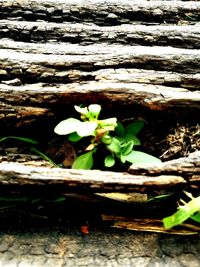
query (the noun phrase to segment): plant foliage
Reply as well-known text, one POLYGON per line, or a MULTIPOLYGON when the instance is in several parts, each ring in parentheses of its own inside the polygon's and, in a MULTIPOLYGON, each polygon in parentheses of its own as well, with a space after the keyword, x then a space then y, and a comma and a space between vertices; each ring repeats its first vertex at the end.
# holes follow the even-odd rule
POLYGON ((200 223, 200 196, 195 198, 190 194, 188 193, 186 193, 188 197, 192 198, 191 199, 188 203, 184 203, 184 205, 180 205, 178 211, 173 214, 170 216, 163 219, 164 227, 167 229, 169 229, 173 227, 183 223, 185 221, 190 218, 199 223, 200 223))
POLYGON ((98 149, 99 145, 103 145, 107 152, 105 158, 103 159, 105 167, 110 167, 114 166, 117 159, 123 164, 127 162, 132 163, 157 162, 161 160, 145 153, 134 150, 135 146, 140 145, 140 140, 136 136, 140 131, 143 128, 144 124, 142 121, 136 122, 130 124, 125 127, 115 118, 99 119, 99 115, 101 111, 101 106, 97 104, 92 104, 86 107, 75 106, 75 110, 80 114, 80 120, 73 118, 69 118, 60 122, 54 129, 55 133, 59 135, 68 135, 68 140, 72 142, 77 142, 84 137, 91 137, 89 145, 85 148, 86 152, 76 158, 71 168, 78 169, 91 169, 93 166, 93 158, 98 149))

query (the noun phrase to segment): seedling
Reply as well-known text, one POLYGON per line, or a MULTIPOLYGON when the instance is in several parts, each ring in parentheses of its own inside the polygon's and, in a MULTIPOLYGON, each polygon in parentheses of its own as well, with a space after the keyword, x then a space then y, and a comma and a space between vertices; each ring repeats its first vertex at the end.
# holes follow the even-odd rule
POLYGON ((135 136, 140 132, 144 124, 142 121, 132 123, 125 127, 115 118, 99 119, 99 115, 101 110, 101 106, 97 104, 92 104, 87 107, 74 106, 76 111, 81 114, 80 115, 81 120, 73 118, 69 118, 60 122, 54 129, 55 133, 62 135, 68 135, 68 140, 72 142, 77 142, 85 137, 91 137, 90 142, 86 148, 85 153, 77 157, 73 163, 72 168, 75 169, 91 169, 94 163, 93 158, 99 147, 103 145, 106 152, 106 156, 102 159, 105 167, 113 167, 118 159, 123 164, 127 163, 125 162, 132 163, 157 162, 161 160, 146 153, 134 150, 134 147, 141 144, 139 139, 135 136))
POLYGON ((173 214, 170 216, 163 219, 164 227, 167 229, 173 228, 173 227, 181 224, 190 218, 199 223, 200 223, 200 196, 194 198, 190 193, 186 192, 185 193, 190 199, 191 200, 187 203, 185 203, 182 199, 181 203, 182 201, 184 205, 180 205, 178 211, 173 214))

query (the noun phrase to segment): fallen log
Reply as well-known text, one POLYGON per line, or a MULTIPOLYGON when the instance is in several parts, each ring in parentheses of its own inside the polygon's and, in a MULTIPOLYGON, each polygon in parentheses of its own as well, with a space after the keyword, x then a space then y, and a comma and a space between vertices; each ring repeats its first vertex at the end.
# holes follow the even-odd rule
POLYGON ((43 21, 36 22, 22 21, 14 21, 4 20, 0 22, 0 38, 10 38, 15 41, 38 42, 46 42, 49 40, 58 42, 77 43, 84 45, 103 43, 117 43, 122 44, 152 46, 164 45, 185 48, 189 48, 196 49, 200 48, 199 37, 200 39, 199 29, 199 25, 194 26, 194 25, 185 27, 180 25, 158 25, 154 26, 136 25, 125 24, 118 26, 101 27, 96 25, 87 25, 81 23, 77 24, 73 23, 50 23, 43 21))
MULTIPOLYGON (((179 190, 185 186, 187 186, 187 181, 182 176, 172 175, 151 176, 134 175, 126 173, 119 173, 107 171, 91 170, 88 171, 84 170, 78 170, 54 168, 26 166, 18 163, 6 163, 2 162, 0 165, 0 185, 19 186, 35 185, 42 186, 57 186, 61 188, 65 191, 70 191, 107 192, 138 192, 143 193, 152 192, 166 189, 179 190)), ((200 182, 200 180, 197 176, 197 180, 193 181, 193 183, 200 182)))
POLYGON ((103 68, 119 68, 124 67, 151 69, 153 64, 155 70, 166 70, 185 73, 198 73, 200 69, 200 54, 199 50, 179 49, 181 48, 163 47, 129 46, 101 44, 97 45, 81 46, 77 44, 38 44, 19 42, 8 41, 1 43, 0 56, 0 69, 5 71, 8 77, 15 77, 19 76, 23 79, 25 76, 33 81, 45 74, 45 73, 53 75, 56 71, 61 70, 77 69, 82 70, 95 70, 103 68))
POLYGON ((147 175, 145 176, 152 175, 160 175, 164 174, 171 175, 175 174, 182 175, 186 178, 195 176, 195 179, 200 179, 200 151, 198 151, 191 153, 188 157, 184 157, 164 162, 152 164, 133 164, 129 169, 129 173, 136 175, 147 175))
POLYGON ((94 101, 101 103, 109 103, 115 105, 119 104, 123 105, 124 101, 128 105, 138 104, 151 110, 178 110, 176 111, 185 110, 198 110, 200 107, 200 95, 199 91, 191 92, 185 89, 161 86, 157 85, 133 83, 107 83, 89 82, 85 84, 74 83, 66 85, 48 86, 43 84, 39 84, 19 86, 11 86, 3 84, 0 84, 0 89, 1 99, 0 108, 2 113, 0 119, 16 116, 24 117, 25 116, 29 117, 33 115, 51 115, 52 109, 61 105, 65 106, 67 105, 80 104, 94 101), (26 107, 21 107, 25 105, 30 106, 30 108, 26 107), (44 106, 41 109, 40 106, 44 106))
POLYGON ((130 24, 135 22, 152 23, 175 23, 181 20, 190 22, 193 21, 199 21, 200 3, 195 1, 143 1, 128 1, 124 2, 123 0, 109 1, 97 0, 99 1, 80 1, 72 0, 68 1, 64 0, 54 1, 29 1, 23 0, 19 1, 9 0, 0 0, 0 14, 3 19, 30 20, 32 21, 39 20, 43 20, 57 22, 73 21, 74 22, 90 22, 103 26, 107 25, 130 24))

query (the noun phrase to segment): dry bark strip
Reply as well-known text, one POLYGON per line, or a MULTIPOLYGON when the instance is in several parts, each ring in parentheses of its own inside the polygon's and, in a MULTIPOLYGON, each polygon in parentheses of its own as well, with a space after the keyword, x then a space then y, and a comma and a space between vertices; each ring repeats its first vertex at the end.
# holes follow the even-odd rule
POLYGON ((120 0, 112 1, 96 0, 89 1, 91 0, 82 1, 72 0, 44 1, 46 0, 39 1, 37 0, 33 1, 19 0, 21 1, 9 0, 0 0, 0 14, 2 19, 30 20, 32 21, 39 20, 43 20, 57 22, 73 21, 74 22, 90 22, 101 25, 115 25, 133 23, 136 21, 140 21, 148 23, 176 23, 181 20, 192 21, 199 21, 200 15, 200 3, 195 1, 134 1, 130 0, 128 1, 120 0))
POLYGON ((162 110, 179 111, 188 110, 192 111, 199 110, 200 106, 200 92, 198 91, 191 92, 185 89, 148 84, 126 83, 128 84, 120 83, 107 83, 89 82, 85 84, 74 83, 66 85, 48 86, 43 84, 39 84, 19 86, 11 86, 3 84, 0 84, 0 91, 1 99, 0 108, 2 112, 0 118, 4 119, 14 115, 13 111, 23 116, 40 115, 51 115, 50 111, 54 108, 64 106, 91 102, 106 103, 112 104, 114 105, 126 103, 126 105, 140 104, 142 106, 151 110, 162 110), (33 110, 27 106, 34 106, 33 110), (22 107, 26 105, 27 109, 22 107), (39 107, 38 111, 36 107, 39 107))
POLYGON ((190 48, 195 49, 200 48, 200 41, 199 25, 194 26, 160 25, 153 26, 137 25, 133 25, 127 24, 118 26, 102 27, 95 25, 86 25, 79 23, 50 23, 42 21, 37 22, 21 21, 16 21, 2 20, 0 23, 0 38, 10 38, 16 41, 37 42, 57 41, 62 42, 80 43, 82 45, 106 42, 111 44, 113 43, 117 43, 133 45, 158 45, 165 46, 163 45, 185 48, 190 48))
POLYGON ((112 227, 116 228, 132 230, 133 231, 142 231, 164 233, 168 234, 189 235, 198 235, 200 231, 200 227, 191 225, 189 224, 183 224, 179 227, 175 229, 167 230, 163 227, 163 223, 162 220, 154 219, 148 219, 144 218, 140 219, 123 217, 119 216, 106 215, 102 215, 102 220, 104 221, 108 221, 112 222, 112 227))
POLYGON ((187 157, 180 158, 172 160, 165 162, 150 164, 133 164, 129 169, 129 173, 136 175, 147 175, 145 176, 151 175, 149 176, 156 175, 171 175, 175 174, 178 175, 182 175, 186 178, 188 178, 188 176, 190 181, 194 179, 196 179, 200 181, 200 151, 197 151, 192 153, 187 157))
MULTIPOLYGON (((64 191, 71 191, 76 190, 98 192, 140 192, 144 193, 149 191, 154 192, 155 190, 168 189, 174 190, 178 188, 179 190, 187 184, 186 180, 183 177, 175 175, 147 176, 137 175, 133 175, 126 173, 118 173, 106 171, 103 172, 98 170, 78 170, 66 169, 38 167, 27 166, 17 163, 0 163, 0 185, 19 186, 31 185, 44 186, 59 186, 64 191)), ((198 178, 196 182, 200 182, 198 178)))
POLYGON ((87 71, 96 70, 104 68, 118 68, 122 67, 129 68, 137 68, 152 69, 152 65, 155 70, 165 70, 191 74, 195 74, 200 72, 200 50, 181 49, 179 48, 155 46, 156 47, 141 46, 115 45, 101 44, 85 46, 81 46, 77 44, 38 44, 8 41, 1 41, 0 46, 0 70, 4 78, 10 79, 19 77, 28 81, 39 81, 46 78, 50 82, 55 73, 71 69, 75 70, 75 69, 87 71))

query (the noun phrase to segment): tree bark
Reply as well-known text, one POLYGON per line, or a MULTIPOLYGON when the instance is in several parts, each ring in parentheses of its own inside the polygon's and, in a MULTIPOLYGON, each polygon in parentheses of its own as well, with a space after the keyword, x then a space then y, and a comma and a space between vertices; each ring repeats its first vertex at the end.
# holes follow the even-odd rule
POLYGON ((200 151, 197 151, 192 153, 187 157, 185 157, 168 161, 157 164, 133 164, 129 169, 129 173, 136 175, 163 175, 161 174, 170 175, 175 174, 182 175, 186 178, 191 176, 194 177, 194 176, 200 180, 200 151))
MULTIPOLYGON (((2 163, 0 165, 0 185, 19 186, 31 185, 46 186, 60 186, 64 191, 71 190, 69 191, 77 190, 97 192, 142 192, 142 193, 159 191, 163 189, 172 190, 181 190, 183 187, 188 185, 184 177, 177 175, 164 175, 152 176, 134 175, 126 173, 118 173, 105 171, 91 170, 87 171, 81 170, 61 169, 57 168, 37 167, 27 166, 17 163, 2 163)), ((199 175, 191 177, 192 181, 190 185, 194 183, 195 184, 200 182, 199 175)))
POLYGON ((200 70, 200 54, 199 50, 179 49, 180 48, 164 47, 130 46, 113 44, 113 45, 104 44, 85 46, 81 46, 77 44, 36 44, 8 41, 2 41, 0 45, 0 69, 6 71, 8 77, 19 76, 22 78, 25 76, 34 80, 39 76, 41 79, 47 76, 54 76, 54 73, 60 70, 78 69, 83 70, 95 70, 103 68, 113 68, 128 67, 150 69, 153 65, 155 70, 163 70, 176 71, 184 73, 198 73, 200 70))
POLYGON ((95 1, 82 1, 70 0, 66 1, 62 0, 54 1, 37 1, 31 2, 24 0, 20 1, 8 0, 1 0, 0 5, 0 14, 3 19, 32 20, 32 21, 39 20, 44 20, 52 22, 64 22, 66 21, 94 23, 101 26, 109 25, 130 24, 136 21, 150 23, 176 23, 181 20, 188 21, 199 20, 200 3, 195 1, 186 2, 178 1, 126 1, 122 0, 110 1, 106 1, 101 0, 95 1))
POLYGON ((81 23, 77 24, 71 23, 50 23, 43 21, 36 22, 22 21, 13 21, 5 20, 0 22, 0 38, 10 38, 16 41, 37 42, 45 42, 48 40, 59 42, 65 42, 78 43, 82 45, 88 45, 100 43, 114 43, 134 45, 165 46, 165 45, 183 48, 189 48, 196 49, 200 48, 199 37, 200 39, 199 25, 193 26, 188 25, 187 27, 179 25, 158 25, 154 26, 136 25, 124 24, 126 25, 101 27, 96 25, 86 25, 81 23))

